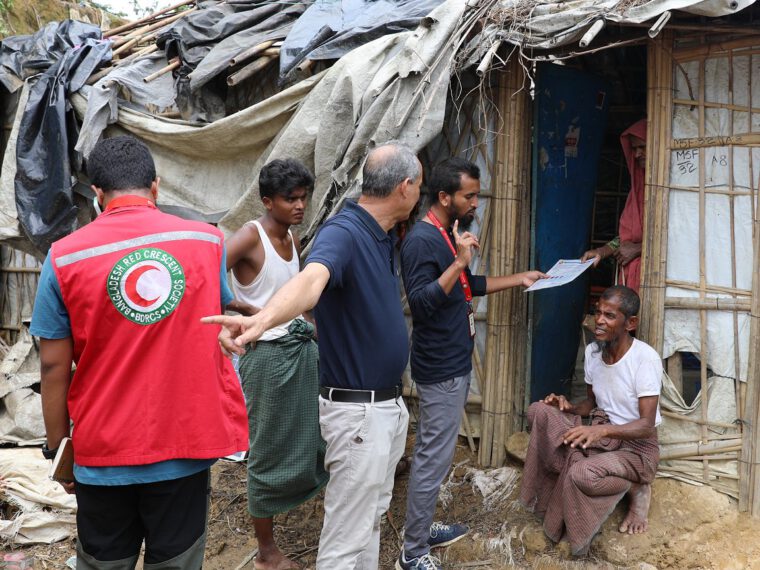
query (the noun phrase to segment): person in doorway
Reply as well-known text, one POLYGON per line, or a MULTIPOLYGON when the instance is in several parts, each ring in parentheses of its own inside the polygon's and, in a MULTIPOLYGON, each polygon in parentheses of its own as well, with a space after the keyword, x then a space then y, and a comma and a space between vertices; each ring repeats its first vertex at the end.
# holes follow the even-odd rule
MULTIPOLYGON (((265 331, 255 344, 250 344, 238 363, 248 410, 250 450, 248 460, 248 504, 258 542, 258 553, 253 565, 260 570, 283 570, 300 568, 279 550, 273 538, 273 516, 291 509, 313 497, 328 481, 324 466, 324 443, 320 435, 318 412, 318 357, 313 325, 299 315, 294 319, 265 331)), ((242 226, 228 241, 227 265, 232 271, 232 290, 236 300, 252 314, 266 303, 286 283, 299 272, 300 244, 290 227, 302 223, 309 193, 313 190, 314 178, 304 165, 293 159, 273 160, 262 168, 259 178, 259 191, 266 214, 242 226)))
POLYGON ((634 534, 646 532, 652 484, 660 457, 656 429, 660 422, 659 399, 663 369, 660 357, 654 349, 631 335, 638 323, 639 297, 631 288, 616 285, 604 291, 598 303, 595 318, 595 339, 585 350, 585 380, 587 384, 587 399, 574 405, 563 396, 552 394, 528 407, 528 417, 531 433, 520 493, 520 503, 543 519, 544 532, 552 541, 569 540, 573 554, 581 555, 587 552, 593 538, 616 505, 627 492, 630 497, 629 510, 619 528, 620 532, 634 534), (591 425, 582 425, 581 417, 590 416, 591 425))
POLYGON ((339 570, 376 569, 379 565, 380 520, 391 501, 395 467, 404 451, 409 416, 402 397, 401 377, 408 360, 407 330, 400 299, 391 228, 407 219, 419 196, 423 168, 412 150, 402 143, 391 142, 370 151, 363 169, 362 191, 358 202, 347 201, 341 211, 322 225, 302 271, 279 290, 254 317, 213 315, 202 322, 224 325, 218 340, 227 351, 241 353, 244 344, 258 340, 265 331, 313 308, 319 333, 320 376, 319 419, 326 448, 325 465, 330 476, 324 499, 325 515, 317 560, 317 570, 339 570))
POLYGON ((431 205, 425 217, 413 227, 402 243, 400 254, 403 279, 413 320, 411 370, 419 398, 419 417, 407 497, 407 509, 403 549, 396 564, 398 570, 434 570, 440 568, 438 560, 430 554, 431 547, 445 546, 463 537, 468 530, 464 525, 433 522, 440 486, 451 465, 463 410, 469 390, 475 331, 472 298, 520 286, 530 286, 544 274, 534 271, 499 277, 472 275, 469 268, 474 249, 479 245, 476 237, 466 230, 474 219, 480 191, 480 173, 476 164, 460 158, 451 158, 435 168, 428 185, 431 205))
POLYGON ((635 123, 622 133, 620 139, 623 152, 630 175, 630 191, 619 221, 619 236, 602 247, 586 251, 581 258, 582 262, 594 258, 594 267, 603 259, 613 256, 620 266, 619 282, 629 287, 638 293, 641 279, 641 257, 643 234, 645 170, 646 155, 647 120, 643 119, 635 123))
POLYGON ((74 481, 66 489, 77 497, 77 569, 135 569, 144 539, 146 568, 201 569, 204 555, 211 466, 217 458, 248 448, 244 399, 231 364, 219 351, 214 331, 197 325, 201 316, 226 306, 232 297, 226 283, 225 253, 222 233, 209 225, 164 214, 156 208, 159 181, 148 147, 129 136, 100 140, 87 159, 87 171, 103 213, 91 223, 54 243, 42 268, 30 329, 40 340, 42 410, 48 439, 42 453, 51 460, 73 421, 74 481))

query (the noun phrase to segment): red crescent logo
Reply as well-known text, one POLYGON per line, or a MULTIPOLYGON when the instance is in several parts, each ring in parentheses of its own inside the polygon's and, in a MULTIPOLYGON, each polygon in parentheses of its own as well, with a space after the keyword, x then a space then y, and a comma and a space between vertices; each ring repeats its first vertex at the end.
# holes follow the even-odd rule
POLYGON ((141 276, 147 272, 157 270, 157 268, 149 265, 144 265, 134 270, 127 278, 124 284, 124 290, 129 299, 135 304, 142 307, 148 307, 155 303, 160 298, 158 297, 151 300, 147 300, 138 293, 137 288, 137 283, 141 276))

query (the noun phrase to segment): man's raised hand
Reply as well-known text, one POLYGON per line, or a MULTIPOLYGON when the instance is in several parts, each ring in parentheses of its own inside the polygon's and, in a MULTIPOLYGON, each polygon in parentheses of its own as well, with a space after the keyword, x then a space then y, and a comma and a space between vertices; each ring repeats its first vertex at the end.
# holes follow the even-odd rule
POLYGON ((244 346, 248 343, 255 342, 266 330, 265 326, 261 324, 256 316, 249 317, 224 315, 202 317, 201 322, 205 324, 217 324, 223 327, 218 335, 218 339, 222 350, 227 357, 234 353, 240 355, 246 354, 244 346))
POLYGON ((458 231, 459 220, 455 220, 452 231, 455 241, 457 253, 457 258, 464 267, 469 266, 472 258, 472 248, 479 248, 479 243, 477 237, 473 234, 467 231, 460 235, 458 231))

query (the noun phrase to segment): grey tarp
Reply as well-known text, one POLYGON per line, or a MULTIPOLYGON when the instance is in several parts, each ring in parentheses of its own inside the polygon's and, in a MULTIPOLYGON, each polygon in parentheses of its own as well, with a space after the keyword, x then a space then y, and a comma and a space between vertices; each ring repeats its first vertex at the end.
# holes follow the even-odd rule
POLYGON ((381 36, 416 28, 420 20, 440 4, 444 0, 342 0, 338 2, 318 2, 309 7, 304 16, 297 21, 283 44, 280 59, 280 73, 283 78, 297 65, 305 59, 319 60, 328 59, 338 59, 350 51, 381 36))
MULTIPOLYGON (((283 129, 302 100, 320 79, 321 75, 308 79, 285 90, 256 105, 208 125, 198 126, 183 121, 157 118, 123 106, 119 107, 118 122, 110 127, 110 134, 132 134, 147 144, 153 154, 161 181, 159 196, 159 203, 192 208, 203 214, 212 214, 229 209, 248 187, 254 174, 255 162, 279 132, 283 129)), ((70 98, 78 116, 84 117, 89 102, 81 92, 70 98)))
POLYGON ((176 109, 172 75, 165 73, 147 84, 142 79, 167 65, 167 61, 163 53, 157 53, 117 68, 92 86, 82 88, 88 98, 87 111, 83 119, 79 137, 75 149, 86 157, 90 154, 105 128, 117 120, 119 101, 123 106, 156 114, 176 109))
MULTIPOLYGON (((161 177, 160 202, 191 207, 205 214, 233 208, 221 223, 230 232, 261 210, 256 179, 262 164, 277 157, 297 157, 315 171, 317 182, 308 219, 310 232, 346 190, 358 174, 367 149, 372 144, 394 138, 403 140, 419 150, 441 131, 457 27, 465 6, 465 0, 449 0, 423 21, 417 30, 382 37, 349 53, 323 74, 307 79, 256 105, 208 125, 198 126, 179 121, 157 119, 120 106, 118 123, 110 128, 115 132, 129 132, 146 142, 151 148, 161 177)), ((86 113, 87 100, 78 93, 71 99, 80 117, 86 113)))

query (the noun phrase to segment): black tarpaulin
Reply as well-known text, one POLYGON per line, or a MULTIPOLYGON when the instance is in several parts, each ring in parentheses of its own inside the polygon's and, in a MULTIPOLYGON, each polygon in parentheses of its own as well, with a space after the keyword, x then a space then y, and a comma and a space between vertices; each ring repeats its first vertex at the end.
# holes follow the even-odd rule
POLYGON ((74 230, 76 219, 72 189, 75 181, 71 167, 79 162, 73 148, 78 136, 78 127, 68 97, 82 87, 90 75, 101 65, 111 60, 111 43, 102 41, 99 27, 65 20, 59 26, 70 33, 64 37, 73 42, 56 45, 66 49, 57 53, 56 61, 31 86, 27 103, 22 116, 16 150, 17 170, 14 183, 19 222, 32 243, 42 252, 46 252, 52 242, 74 230), (79 29, 79 38, 74 32, 79 29))

